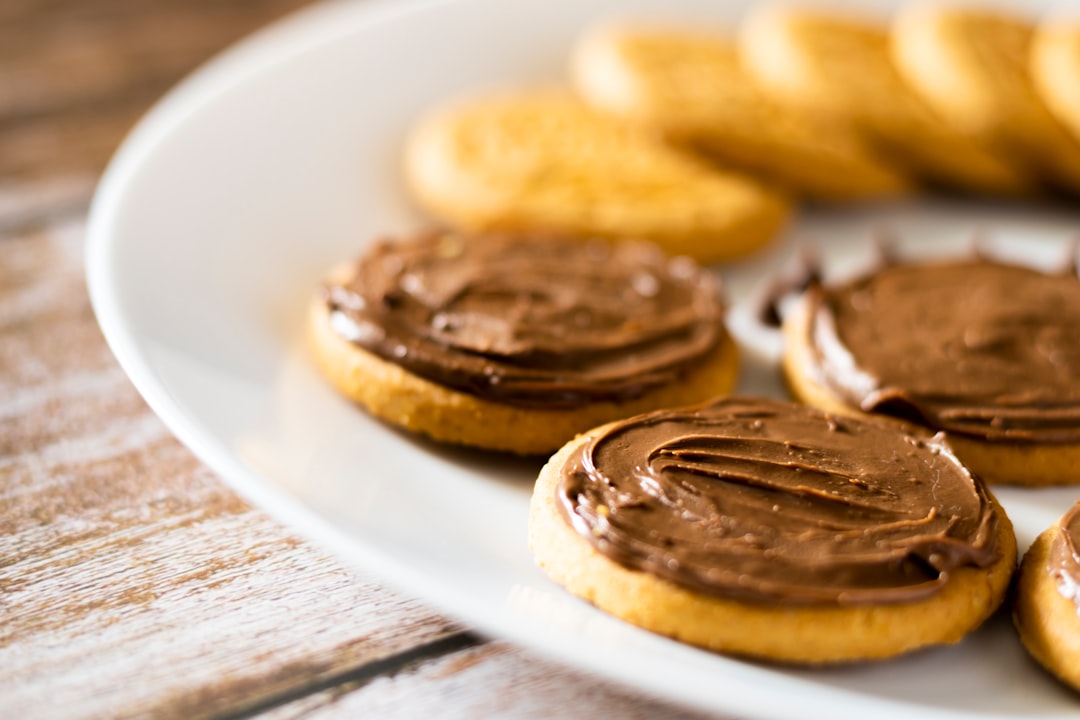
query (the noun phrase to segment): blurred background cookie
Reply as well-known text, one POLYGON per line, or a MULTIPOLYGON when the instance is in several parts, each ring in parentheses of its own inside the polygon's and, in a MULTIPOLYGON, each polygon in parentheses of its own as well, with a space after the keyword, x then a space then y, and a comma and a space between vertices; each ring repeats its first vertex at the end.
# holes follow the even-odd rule
POLYGON ((1016 563, 1016 545, 1010 521, 986 488, 961 465, 942 441, 904 432, 900 422, 836 417, 804 406, 768 399, 732 398, 693 408, 655 412, 598 428, 568 443, 540 472, 530 506, 530 546, 540 567, 570 592, 635 625, 705 648, 778 662, 812 665, 889 657, 931 645, 956 642, 986 619, 1002 602, 1016 563))
POLYGON ((1061 187, 1080 193, 1080 142, 1067 131, 1048 110, 1036 90, 1029 71, 1034 27, 1026 17, 984 7, 913 3, 900 9, 893 27, 893 50, 897 66, 909 83, 950 124, 1033 174, 1061 187))
POLYGON ((911 189, 908 180, 869 150, 849 125, 778 103, 766 95, 741 65, 734 42, 722 35, 690 30, 611 26, 586 34, 575 48, 572 64, 574 86, 589 105, 655 132, 672 141, 700 151, 722 163, 768 179, 799 196, 828 201, 850 201, 894 196, 911 189))
POLYGON ((894 416, 946 434, 960 459, 987 482, 1039 485, 1080 484, 1080 344, 1076 343, 1080 320, 1080 281, 1073 270, 1056 275, 991 260, 976 259, 885 265, 875 271, 836 285, 813 285, 784 322, 785 346, 782 369, 794 398, 833 412, 858 415, 873 413, 894 416))
POLYGON ((785 103, 853 125, 867 142, 896 165, 932 183, 970 192, 1009 194, 1029 193, 1032 183, 1022 172, 944 121, 906 83, 893 64, 887 27, 883 22, 851 14, 786 5, 768 5, 752 11, 743 24, 740 43, 744 63, 763 87, 785 103))
POLYGON ((1017 578, 1013 606, 1013 620, 1024 646, 1035 659, 1051 673, 1076 690, 1080 690, 1080 505, 1075 505, 1052 526, 1040 534, 1023 558, 1017 578))
POLYGON ((443 109, 427 117, 407 141, 405 168, 410 188, 422 206, 438 217, 464 229, 551 233, 574 237, 630 238, 655 242, 670 254, 689 256, 707 264, 742 257, 767 245, 784 225, 789 212, 787 200, 754 179, 721 170, 596 112, 563 91, 535 91, 482 98, 443 109))
POLYGON ((390 423, 440 441, 523 454, 549 453, 580 432, 607 421, 647 410, 700 401, 731 391, 738 369, 738 353, 723 324, 723 304, 712 277, 685 257, 670 259, 653 245, 532 236, 470 236, 436 231, 404 242, 379 241, 359 260, 332 275, 310 303, 308 323, 310 345, 320 370, 341 393, 390 423))
POLYGON ((1031 68, 1032 78, 1043 101, 1060 122, 1067 127, 1074 137, 1080 138, 1080 21, 1059 19, 1042 23, 1036 32, 1031 51, 1031 68))

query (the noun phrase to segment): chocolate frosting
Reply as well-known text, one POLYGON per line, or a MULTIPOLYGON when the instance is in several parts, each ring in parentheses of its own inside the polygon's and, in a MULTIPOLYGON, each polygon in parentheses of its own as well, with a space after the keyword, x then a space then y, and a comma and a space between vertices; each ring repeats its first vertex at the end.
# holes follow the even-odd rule
POLYGON ((1080 550, 1080 503, 1077 503, 1063 516, 1058 525, 1059 530, 1052 540, 1050 554, 1050 570, 1062 595, 1076 604, 1080 613, 1080 550))
POLYGON ((913 420, 934 429, 997 442, 1051 443, 1080 441, 1080 283, 1074 273, 1050 275, 1032 269, 983 259, 890 266, 836 287, 815 287, 807 294, 811 315, 809 344, 816 359, 815 379, 854 407, 913 420))
POLYGON ((909 436, 894 420, 866 421, 836 417, 807 407, 766 399, 732 398, 694 408, 654 412, 620 422, 585 441, 563 467, 556 500, 569 524, 601 553, 628 568, 647 571, 693 591, 721 597, 770 602, 848 604, 903 602, 931 596, 961 566, 987 567, 997 559, 997 521, 991 498, 939 438, 909 436))
POLYGON ((713 279, 688 258, 668 258, 652 245, 559 239, 554 237, 464 236, 452 233, 432 233, 409 242, 379 242, 358 262, 350 279, 324 288, 333 327, 345 338, 384 359, 436 383, 501 403, 538 408, 571 408, 599 401, 625 401, 658 387, 675 381, 710 354, 723 339, 722 306, 713 279))

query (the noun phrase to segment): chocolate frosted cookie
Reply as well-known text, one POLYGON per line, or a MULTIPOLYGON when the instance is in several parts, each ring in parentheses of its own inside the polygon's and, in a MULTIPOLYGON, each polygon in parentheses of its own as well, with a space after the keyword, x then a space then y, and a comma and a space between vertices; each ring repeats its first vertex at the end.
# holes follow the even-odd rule
POLYGON ((1074 273, 1046 274, 1029 268, 982 259, 888 265, 872 273, 840 285, 810 287, 797 311, 785 320, 786 351, 782 368, 795 398, 830 411, 851 414, 875 413, 895 416, 947 434, 958 456, 978 475, 989 482, 1041 485, 1080 483, 1080 282, 1074 273))
POLYGON ((316 294, 309 311, 309 336, 319 368, 341 392, 384 420, 442 441, 527 454, 550 452, 578 433, 599 423, 664 406, 700 401, 730 391, 737 373, 737 351, 723 325, 723 305, 712 277, 687 258, 669 258, 651 244, 569 240, 550 237, 471 236, 436 232, 405 242, 377 242, 360 261, 335 273, 316 294))
POLYGON ((686 409, 658 411, 603 426, 568 443, 541 471, 531 503, 530 544, 539 564, 557 583, 609 613, 647 629, 714 650, 784 662, 819 664, 889 657, 930 645, 956 642, 987 618, 1002 601, 1017 558, 1011 523, 988 491, 958 460, 940 438, 905 432, 902 424, 887 420, 858 420, 772 399, 732 398, 686 409))
POLYGON ((1080 503, 1038 537, 1024 557, 1016 583, 1013 618, 1023 643, 1033 657, 1050 672, 1075 689, 1080 690, 1080 503))

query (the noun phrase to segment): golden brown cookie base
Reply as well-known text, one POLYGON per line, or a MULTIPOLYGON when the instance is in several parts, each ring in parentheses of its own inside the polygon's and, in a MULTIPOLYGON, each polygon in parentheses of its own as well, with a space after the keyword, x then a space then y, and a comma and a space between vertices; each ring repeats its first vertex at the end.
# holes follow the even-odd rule
POLYGON ((835 118, 855 128, 874 149, 904 170, 931 183, 963 191, 1014 196, 1034 193, 1034 184, 1023 171, 945 122, 904 82, 891 58, 889 28, 878 20, 855 13, 800 6, 767 4, 756 9, 744 22, 742 40, 743 59, 762 85, 793 107, 835 118))
POLYGON ((987 570, 968 567, 957 570, 942 590, 931 598, 913 603, 846 606, 788 606, 736 601, 694 593, 645 572, 627 569, 599 553, 564 520, 555 497, 561 469, 575 449, 590 438, 588 433, 564 446, 541 471, 531 500, 529 528, 530 547, 538 564, 557 583, 603 610, 636 626, 710 650, 778 662, 816 665, 886 658, 924 647, 957 642, 991 615, 1003 600, 1016 562, 1016 546, 1011 523, 997 504, 1001 557, 987 570))
MULTIPOLYGON (((958 458, 974 473, 988 483, 1038 487, 1080 484, 1080 443, 1035 444, 991 442, 969 437, 949 434, 948 441, 958 458)), ((814 378, 812 372, 814 361, 808 341, 809 333, 805 302, 800 304, 784 323, 785 348, 781 369, 791 397, 799 402, 842 415, 866 418, 869 414, 850 406, 814 378)))
POLYGON ((375 416, 407 430, 444 442, 528 455, 549 453, 576 435, 598 424, 659 408, 693 403, 728 394, 734 386, 738 371, 738 350, 727 334, 720 346, 700 365, 674 384, 656 389, 638 398, 624 402, 598 402, 578 408, 553 410, 519 407, 489 401, 433 383, 371 353, 346 340, 331 328, 326 304, 317 298, 310 304, 308 314, 308 341, 319 370, 341 394, 363 406, 375 416))
POLYGON ((1032 79, 1042 99, 1057 118, 1076 138, 1080 139, 1080 93, 1076 92, 1080 84, 1080 23, 1074 21, 1070 23, 1048 21, 1036 31, 1031 54, 1031 67, 1032 79))
POLYGON ((787 221, 790 207, 785 199, 756 180, 723 170, 594 112, 565 92, 534 91, 473 100, 430 114, 408 138, 405 155, 405 177, 414 198, 431 214, 455 227, 475 232, 544 233, 569 237, 646 240, 655 243, 670 255, 686 255, 704 264, 729 261, 757 251, 772 241, 787 221))
POLYGON ((912 182, 868 151, 847 124, 835 122, 773 102, 742 67, 733 40, 688 29, 654 29, 614 26, 591 32, 578 42, 571 64, 575 88, 589 105, 732 167, 763 178, 797 195, 828 202, 848 202, 895 197, 913 191, 912 182))
POLYGON ((909 83, 950 124, 1016 165, 1057 185, 1074 190, 1080 188, 1080 144, 1047 108, 1036 89, 1031 72, 1031 53, 1035 30, 1026 17, 989 6, 953 5, 946 3, 909 3, 896 15, 892 32, 892 46, 895 63, 909 83))
POLYGON ((1050 552, 1055 534, 1060 532, 1060 526, 1056 524, 1039 536, 1025 555, 1020 567, 1014 591, 1013 621, 1024 646, 1036 661, 1061 680, 1075 689, 1080 690, 1080 618, 1076 604, 1061 595, 1050 572, 1049 564, 1050 552))

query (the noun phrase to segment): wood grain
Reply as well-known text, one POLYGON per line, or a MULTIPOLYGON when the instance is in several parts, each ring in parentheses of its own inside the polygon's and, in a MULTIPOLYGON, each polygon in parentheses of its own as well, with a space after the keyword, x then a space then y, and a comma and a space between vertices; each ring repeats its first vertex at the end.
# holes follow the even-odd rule
POLYGON ((0 635, 0 717, 55 715, 69 717, 211 714, 265 701, 414 647, 462 633, 456 625, 419 605, 361 580, 241 501, 174 439, 140 399, 113 360, 94 322, 81 277, 82 226, 67 223, 0 244, 0 601, 4 619, 0 635))
POLYGON ((557 706, 561 717, 685 717, 680 709, 635 696, 502 643, 490 645, 423 606, 348 571, 242 501, 174 439, 140 399, 110 355, 94 321, 82 277, 82 223, 64 220, 0 242, 0 686, 0 716, 49 718, 258 716, 331 718, 373 714, 391 717, 545 717, 557 706))
POLYGON ((244 502, 175 440, 141 400, 108 351, 94 319, 81 272, 85 214, 97 177, 131 124, 175 81, 227 44, 308 0, 3 0, 0 4, 0 718, 259 717, 551 717, 695 717, 537 658, 519 648, 478 638, 459 624, 343 566, 244 502))
POLYGON ((465 649, 453 654, 434 657, 403 668, 396 673, 345 685, 300 699, 266 713, 263 720, 343 720, 347 718, 377 717, 385 720, 430 717, 442 720, 469 720, 473 718, 513 718, 517 720, 546 720, 550 718, 618 718, 622 720, 700 720, 707 715, 677 708, 605 683, 570 669, 541 662, 508 644, 496 642, 465 649))
POLYGON ((306 0, 247 0, 227 2, 216 0, 115 0, 5 0, 0 3, 0 178, 38 178, 69 174, 98 174, 124 135, 147 108, 175 82, 219 50, 262 25, 310 2, 306 0))

